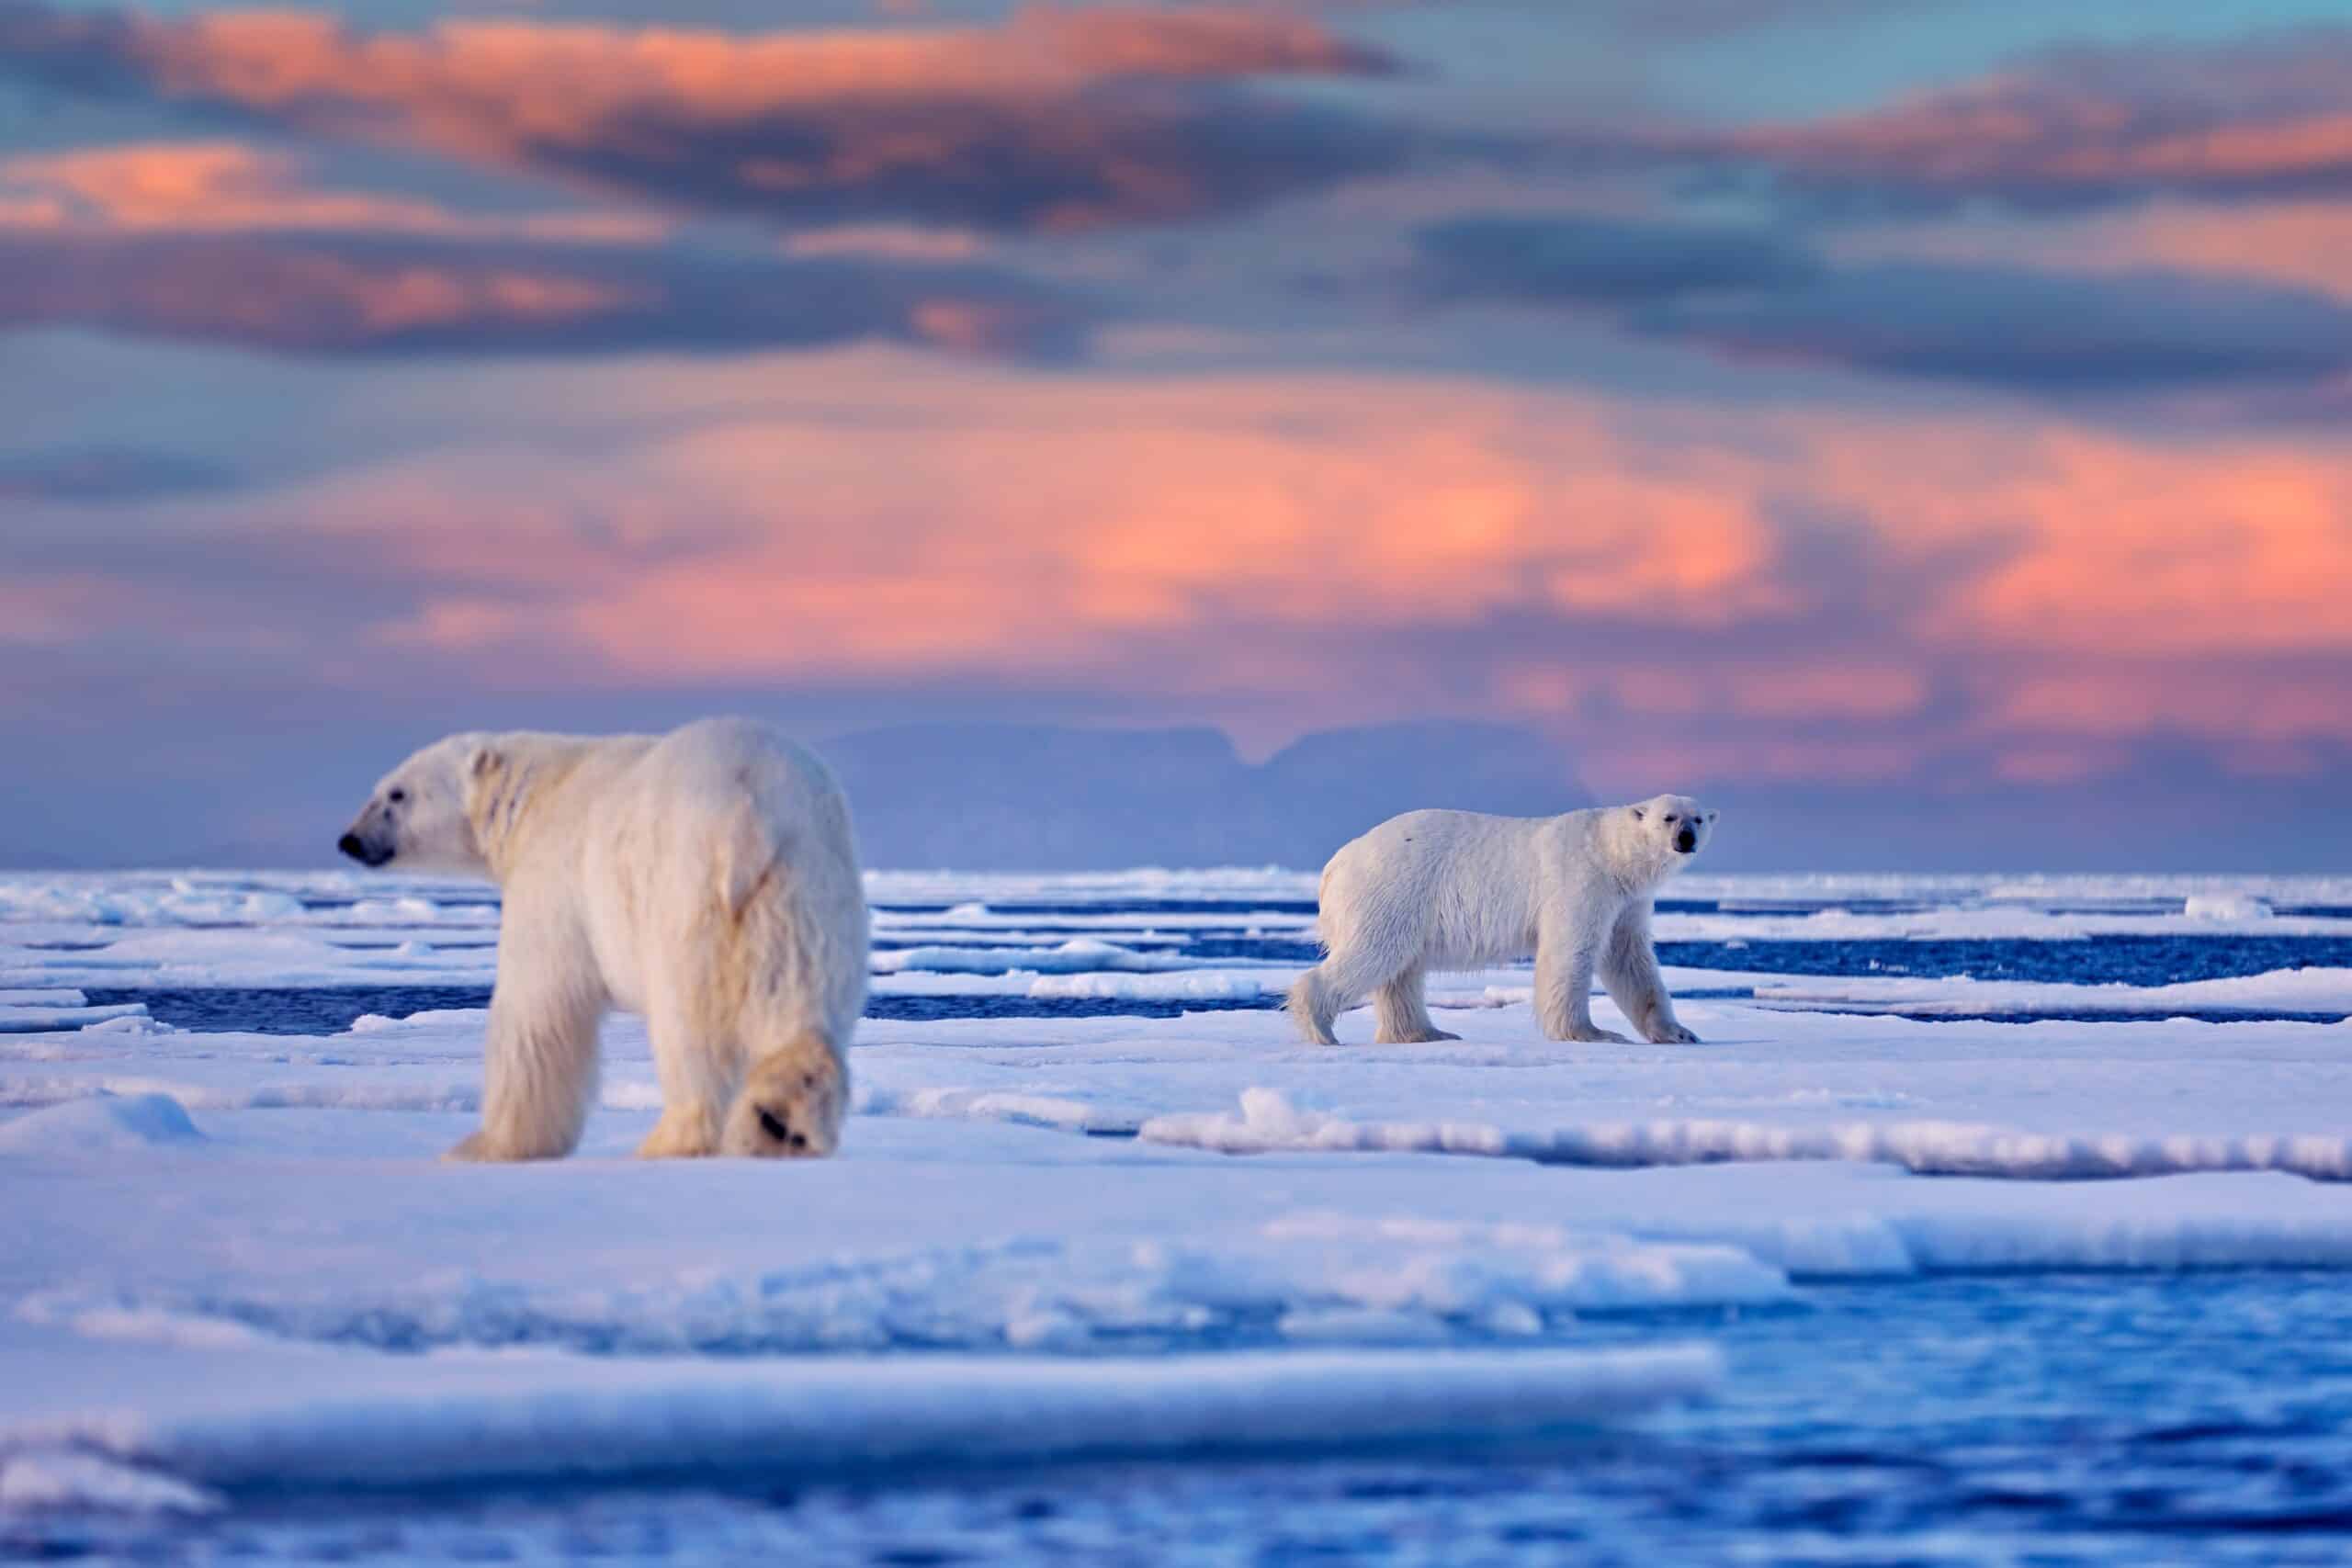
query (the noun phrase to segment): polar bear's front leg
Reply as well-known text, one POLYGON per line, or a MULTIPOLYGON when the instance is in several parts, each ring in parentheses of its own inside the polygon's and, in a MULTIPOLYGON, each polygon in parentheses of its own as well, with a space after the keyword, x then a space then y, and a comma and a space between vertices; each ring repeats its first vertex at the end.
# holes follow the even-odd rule
POLYGON ((598 1023, 608 1003, 582 940, 574 952, 554 933, 537 928, 510 897, 502 923, 499 965, 485 1043, 485 1074, 481 1127, 448 1152, 452 1160, 508 1161, 560 1157, 576 1146, 597 1084, 598 1023))
POLYGON ((719 1128, 716 1112, 705 1104, 666 1105, 655 1125, 637 1149, 638 1157, 650 1159, 707 1157, 718 1153, 719 1128))
POLYGON ((1599 974, 1611 997, 1646 1040, 1654 1043, 1696 1043, 1698 1037, 1677 1020, 1656 958, 1650 926, 1651 905, 1645 898, 1631 902, 1615 921, 1598 962, 1599 974))
POLYGON ((1557 1042, 1631 1043, 1623 1035, 1598 1028, 1589 1014, 1592 975, 1602 934, 1587 913, 1560 913, 1546 919, 1540 931, 1536 959, 1535 1006, 1545 1036, 1557 1042))

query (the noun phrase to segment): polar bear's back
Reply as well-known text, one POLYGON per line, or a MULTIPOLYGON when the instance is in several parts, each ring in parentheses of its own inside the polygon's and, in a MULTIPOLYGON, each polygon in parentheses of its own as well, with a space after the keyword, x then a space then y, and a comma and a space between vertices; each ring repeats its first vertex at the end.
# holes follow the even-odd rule
POLYGON ((663 984, 718 998, 740 998, 770 983, 811 1004, 829 1037, 843 1043, 864 1001, 868 920, 848 806, 830 770, 815 754, 764 725, 741 718, 695 722, 659 738, 613 738, 605 759, 613 768, 587 802, 605 818, 585 865, 592 929, 612 987, 622 1005, 637 1011, 663 984), (698 973, 655 976, 639 955, 658 953, 690 962, 698 973))
POLYGON ((743 718, 718 718, 694 722, 654 740, 632 768, 631 792, 660 802, 664 812, 682 827, 725 831, 736 825, 747 805, 775 847, 801 844, 856 865, 847 804, 829 768, 814 753, 769 727, 743 718))
POLYGON ((700 862, 707 876, 695 895, 715 890, 722 905, 738 911, 768 883, 784 880, 793 898, 833 905, 854 900, 863 919, 864 901, 849 808, 829 768, 814 753, 766 726, 741 719, 711 719, 690 724, 660 739, 635 766, 630 795, 658 809, 678 852, 700 862))
POLYGON ((1329 948, 1419 953, 1432 967, 1476 965, 1532 948, 1537 925, 1540 872, 1547 835, 1560 831, 1561 818, 1513 818, 1456 810, 1425 809, 1393 817, 1340 848, 1326 865, 1320 887, 1318 931, 1329 948))

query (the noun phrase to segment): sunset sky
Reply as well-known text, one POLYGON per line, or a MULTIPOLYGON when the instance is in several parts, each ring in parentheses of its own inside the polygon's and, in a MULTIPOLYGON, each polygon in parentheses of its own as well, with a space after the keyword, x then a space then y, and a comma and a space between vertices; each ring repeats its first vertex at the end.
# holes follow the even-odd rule
POLYGON ((1733 864, 1804 864, 1835 813, 1897 798, 1849 862, 1929 869, 1993 860, 2208 869, 2352 863, 2352 33, 2343 0, 1303 0, 1252 6, 1005 6, 988 0, 372 0, 334 11, 0 2, 0 864, 309 857, 319 822, 411 744, 480 724, 613 729, 743 708, 824 735, 934 718, 1220 727, 1252 758, 1319 728, 1445 716, 1518 722, 1564 740, 1602 797, 1674 789, 1753 802, 1783 840, 1752 831, 1733 864))

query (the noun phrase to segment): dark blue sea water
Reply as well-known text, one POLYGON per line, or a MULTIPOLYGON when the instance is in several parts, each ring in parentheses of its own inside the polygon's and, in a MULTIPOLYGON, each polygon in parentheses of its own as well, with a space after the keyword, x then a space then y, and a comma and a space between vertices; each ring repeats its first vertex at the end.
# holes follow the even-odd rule
MULTIPOLYGON (((278 1034, 317 1034, 341 1032, 368 1013, 400 1019, 420 1011, 487 1007, 491 994, 489 987, 435 986, 379 986, 317 988, 83 989, 91 1005, 143 1002, 154 1017, 180 1028, 201 1032, 245 1032, 278 1034)), ((1175 1018, 1185 1012, 1277 1006, 1278 998, 1259 1000, 1056 998, 968 995, 880 996, 870 998, 865 1015, 868 1020, 917 1021, 954 1018, 1083 1018, 1114 1016, 1175 1018)))
MULTIPOLYGON (((2352 966, 2352 939, 2335 937, 2215 935, 2182 937, 2105 936, 2074 940, 1771 941, 1660 943, 1661 961, 1691 968, 1846 977, 1876 976, 2154 985, 2246 976, 2306 965, 2352 966)), ((485 1007, 488 987, 368 986, 256 989, 84 987, 91 1004, 144 1002, 155 1017, 184 1029, 307 1034, 338 1032, 367 1013, 400 1018, 420 1010, 485 1007)), ((872 997, 866 1017, 899 1021, 955 1018, 1175 1017, 1183 1012, 1275 1007, 1279 997, 1249 1000, 1060 998, 955 994, 872 997)), ((1318 955, 1308 942, 1236 931, 1203 934, 1176 951, 1204 965, 1236 958, 1307 964, 1318 955)), ((2062 1014, 1979 1013, 1973 1021, 2017 1021, 2062 1014)), ((2279 1012, 2265 1016, 2334 1022, 2342 1015, 2279 1012)), ((1686 988, 1682 994, 1746 995, 1740 988, 1686 988)), ((1132 912, 1137 906, 1104 905, 1102 913, 1132 912)), ((1116 932, 1121 945, 1152 946, 1116 932)))
POLYGON ((1793 975, 1854 976, 1875 975, 2091 984, 2120 983, 2143 987, 2245 976, 2304 966, 2352 967, 2352 938, 2223 934, 2187 936, 2096 936, 2067 940, 1939 939, 1838 941, 1659 942, 1658 959, 1667 964, 1793 975))
POLYGON ((1293 1462, 1225 1459, 989 1472, 827 1476, 752 1472, 719 1483, 287 1501, 254 1497, 195 1525, 83 1516, 20 1517, 0 1523, 0 1558, 104 1562, 514 1562, 864 1563, 1541 1564, 1930 1564, 2336 1563, 2352 1561, 2352 1296, 2340 1274, 2005 1277, 1814 1288, 1794 1312, 1590 1321, 1579 1337, 1595 1345, 1703 1337, 1726 1352, 1730 1378, 1707 1404, 1510 1450, 1441 1446, 1293 1462))

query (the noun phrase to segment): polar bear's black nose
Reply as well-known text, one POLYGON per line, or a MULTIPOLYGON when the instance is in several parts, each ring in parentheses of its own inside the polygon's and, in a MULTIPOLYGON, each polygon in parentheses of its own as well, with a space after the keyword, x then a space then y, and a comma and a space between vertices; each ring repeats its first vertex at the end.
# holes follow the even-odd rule
POLYGON ((1694 852, 1696 845, 1696 836, 1693 830, 1686 827, 1679 831, 1675 842, 1675 847, 1679 852, 1689 853, 1694 852))
POLYGON ((366 854, 361 841, 355 833, 346 832, 337 841, 337 848, 343 854, 355 859, 364 859, 366 854))

